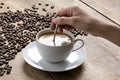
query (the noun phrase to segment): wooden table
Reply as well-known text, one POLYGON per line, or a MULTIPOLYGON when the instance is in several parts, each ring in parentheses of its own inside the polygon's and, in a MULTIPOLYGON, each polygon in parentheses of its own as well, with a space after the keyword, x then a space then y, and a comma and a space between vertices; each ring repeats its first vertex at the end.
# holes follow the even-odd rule
MULTIPOLYGON (((63 72, 56 72, 58 73, 48 72, 36 69, 32 67, 26 63, 25 62, 22 55, 22 52, 18 53, 14 60, 9 63, 13 66, 13 67, 12 71, 10 75, 5 75, 1 77, 0 76, 0 80, 120 80, 120 47, 119 47, 108 41, 104 39, 99 37, 95 37, 91 35, 86 36, 88 37, 85 37, 77 36, 81 38, 85 41, 85 46, 84 46, 87 52, 87 58, 83 65, 82 65, 75 69, 69 71, 63 72)), ((99 17, 99 18, 112 23, 118 25, 120 24, 120 1, 118 0, 84 0, 80 1, 76 0, 0 0, 0 2, 4 2, 6 5, 10 6, 12 10, 22 10, 25 8, 29 8, 31 5, 36 4, 40 2, 44 4, 47 3, 55 5, 55 11, 57 11, 63 7, 69 7, 67 6, 77 5, 79 6, 93 15, 99 17)), ((0 11, 1 12, 5 11, 6 10, 4 7, 4 9, 0 11)), ((45 14, 43 13, 42 13, 40 14, 45 14)))

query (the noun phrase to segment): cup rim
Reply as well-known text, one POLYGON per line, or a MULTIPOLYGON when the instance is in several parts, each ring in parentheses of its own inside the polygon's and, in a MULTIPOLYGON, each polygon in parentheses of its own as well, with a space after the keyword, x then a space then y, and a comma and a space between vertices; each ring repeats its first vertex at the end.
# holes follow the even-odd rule
POLYGON ((63 34, 64 33, 71 37, 72 41, 71 43, 66 45, 60 46, 52 46, 43 44, 38 41, 38 39, 40 35, 40 33, 44 34, 44 33, 48 33, 45 31, 52 32, 54 31, 49 28, 42 30, 37 33, 36 37, 36 41, 42 45, 45 46, 57 48, 55 47, 63 47, 68 46, 74 43, 75 39, 74 35, 68 31, 67 30, 63 30, 63 34), (43 32, 43 33, 42 33, 42 32, 43 32))

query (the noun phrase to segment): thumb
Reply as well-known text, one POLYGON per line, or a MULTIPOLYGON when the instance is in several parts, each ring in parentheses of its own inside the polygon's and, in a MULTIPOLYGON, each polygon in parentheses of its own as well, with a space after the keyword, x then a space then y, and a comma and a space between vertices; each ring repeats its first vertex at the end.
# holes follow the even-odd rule
POLYGON ((54 24, 63 25, 70 25, 70 26, 74 25, 74 18, 72 17, 57 17, 52 20, 52 21, 54 24))

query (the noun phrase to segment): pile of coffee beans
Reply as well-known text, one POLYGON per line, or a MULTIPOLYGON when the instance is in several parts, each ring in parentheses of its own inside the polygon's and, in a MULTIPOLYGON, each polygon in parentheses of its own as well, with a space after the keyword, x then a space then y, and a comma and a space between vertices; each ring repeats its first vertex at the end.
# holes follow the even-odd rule
MULTIPOLYGON (((19 52, 28 44, 33 41, 35 41, 35 37, 37 33, 37 32, 49 27, 51 23, 52 17, 56 14, 54 13, 50 13, 46 10, 48 9, 43 8, 42 11, 46 12, 46 15, 39 14, 38 12, 37 12, 39 8, 34 5, 32 5, 30 9, 24 9, 24 11, 22 11, 18 10, 14 12, 10 10, 9 10, 5 12, 1 12, 0 15, 0 76, 3 76, 6 72, 6 74, 10 74, 12 68, 13 67, 9 65, 9 62, 14 59, 18 52, 19 52)), ((87 34, 81 31, 77 30, 75 30, 69 31, 75 35, 73 36, 82 35, 80 36, 84 35, 86 36, 87 34)), ((46 6, 50 6, 50 10, 51 9, 54 9, 55 5, 45 4, 46 6)), ((0 8, 2 4, 3 6, 4 4, 5 3, 1 3, 0 8)), ((43 5, 40 3, 36 4, 39 5, 43 5)), ((7 7, 8 9, 10 8, 8 7, 7 7)))

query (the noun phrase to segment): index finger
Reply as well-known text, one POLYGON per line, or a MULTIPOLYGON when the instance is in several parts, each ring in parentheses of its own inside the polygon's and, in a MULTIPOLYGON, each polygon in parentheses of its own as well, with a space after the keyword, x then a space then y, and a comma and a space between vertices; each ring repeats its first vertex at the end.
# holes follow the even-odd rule
POLYGON ((64 8, 58 11, 54 17, 55 19, 58 15, 59 17, 66 16, 67 17, 72 16, 71 10, 70 6, 69 8, 64 8))

